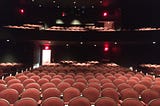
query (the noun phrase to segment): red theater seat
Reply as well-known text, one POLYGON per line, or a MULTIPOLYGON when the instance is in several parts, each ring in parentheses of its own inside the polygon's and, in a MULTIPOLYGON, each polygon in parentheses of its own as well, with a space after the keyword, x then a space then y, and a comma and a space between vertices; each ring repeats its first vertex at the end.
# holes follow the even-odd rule
POLYGON ((6 89, 0 92, 0 98, 6 99, 10 104, 14 104, 18 99, 19 98, 19 94, 17 90, 9 88, 7 89, 6 89))
POLYGON ((121 106, 145 106, 142 102, 137 99, 133 98, 129 98, 125 99, 122 103, 121 106))
POLYGON ((100 98, 95 102, 95 106, 118 106, 116 102, 111 98, 107 97, 102 97, 104 98, 100 98))
POLYGON ((115 89, 111 88, 107 88, 103 90, 102 89, 101 96, 104 97, 109 97, 113 99, 118 103, 119 99, 119 95, 117 91, 115 89))
MULTIPOLYGON (((59 98, 55 97, 51 97, 43 101, 41 106, 64 106, 64 102, 59 98)), ((75 104, 75 106, 76 106, 76 105, 75 104)))
POLYGON ((10 106, 10 103, 5 99, 0 98, 0 106, 10 106))
POLYGON ((57 86, 53 83, 49 82, 47 83, 46 83, 41 86, 41 90, 42 92, 47 89, 49 88, 53 88, 57 86))
POLYGON ((83 97, 76 97, 72 99, 69 101, 69 102, 68 106, 91 106, 91 104, 89 100, 87 98, 83 97))
POLYGON ((44 100, 50 97, 56 97, 60 98, 61 95, 61 91, 56 88, 49 88, 45 90, 42 92, 42 100, 44 100))
POLYGON ((125 89, 120 92, 121 100, 123 100, 127 98, 132 98, 139 99, 139 95, 134 89, 130 88, 127 88, 125 89))
POLYGON ((24 91, 24 87, 22 83, 15 83, 7 87, 10 88, 14 89, 18 91, 19 95, 24 91))
POLYGON ((151 100, 148 104, 148 106, 160 106, 160 98, 155 99, 151 100))
POLYGON ((23 98, 19 100, 14 103, 14 106, 38 106, 38 104, 34 99, 30 98, 23 98))
POLYGON ((158 98, 160 98, 160 97, 159 93, 150 89, 145 89, 147 90, 144 90, 141 94, 142 101, 147 104, 152 100, 158 98))
POLYGON ((100 97, 100 93, 98 89, 97 91, 97 89, 92 87, 89 87, 87 88, 82 91, 82 95, 90 100, 90 102, 94 102, 100 97))
POLYGON ((30 89, 26 89, 26 90, 22 92, 21 97, 22 98, 26 98, 27 97, 32 98, 38 102, 39 102, 40 98, 40 91, 34 88, 28 88, 30 89))
POLYGON ((76 88, 70 87, 66 89, 63 91, 63 98, 64 102, 69 102, 72 98, 80 96, 81 94, 79 90, 76 88))

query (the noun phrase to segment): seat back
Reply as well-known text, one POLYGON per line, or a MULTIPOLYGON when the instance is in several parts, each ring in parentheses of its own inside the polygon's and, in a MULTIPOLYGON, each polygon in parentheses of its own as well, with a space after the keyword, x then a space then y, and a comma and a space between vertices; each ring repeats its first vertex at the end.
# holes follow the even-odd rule
POLYGON ((23 98, 19 100, 14 103, 14 106, 38 106, 38 104, 34 99, 30 98, 23 98))

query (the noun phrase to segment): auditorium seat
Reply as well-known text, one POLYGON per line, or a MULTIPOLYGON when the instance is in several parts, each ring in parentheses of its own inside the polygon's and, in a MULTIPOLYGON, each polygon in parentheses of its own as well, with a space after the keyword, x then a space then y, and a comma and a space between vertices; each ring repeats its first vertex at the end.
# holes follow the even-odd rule
MULTIPOLYGON (((63 91, 63 98, 64 102, 68 102, 72 99, 72 98, 77 97, 81 95, 80 91, 76 88, 72 87, 70 87, 66 89, 63 91)), ((69 103, 67 103, 67 104, 68 104, 69 103)))
POLYGON ((100 83, 94 82, 90 82, 88 85, 88 87, 93 87, 100 91, 101 91, 101 87, 100 83))
POLYGON ((134 90, 138 92, 139 94, 140 96, 142 92, 148 88, 144 85, 142 84, 137 84, 133 86, 134 90))
POLYGON ((19 98, 19 94, 17 90, 9 88, 6 89, 0 92, 0 98, 6 99, 10 104, 14 104, 18 99, 19 98))
MULTIPOLYGON (((63 103, 62 99, 55 97, 51 97, 49 98, 48 98, 43 101, 41 106, 64 106, 64 101, 63 103)), ((76 106, 76 105, 75 104, 75 106, 76 106)))
POLYGON ((118 106, 117 102, 112 99, 112 98, 107 97, 103 97, 98 99, 97 99, 95 103, 95 106, 118 106))
POLYGON ((71 85, 76 81, 72 78, 67 78, 62 81, 65 82, 66 82, 70 84, 71 85))
POLYGON ((43 72, 42 72, 37 75, 41 78, 45 75, 47 74, 43 72))
POLYGON ((147 90, 144 90, 141 94, 142 101, 147 104, 152 100, 158 98, 160 98, 160 97, 159 93, 150 89, 145 89, 147 90))
POLYGON ((42 100, 44 100, 50 97, 56 97, 60 98, 61 96, 61 91, 56 88, 49 88, 43 91, 42 92, 42 100))
POLYGON ((143 84, 144 85, 149 89, 151 87, 152 83, 152 82, 148 80, 144 80, 144 79, 140 81, 139 84, 143 84))
POLYGON ((118 87, 117 87, 119 92, 120 92, 125 89, 127 88, 131 88, 131 86, 130 85, 126 83, 121 83, 123 84, 119 84, 118 87))
POLYGON ((0 98, 0 106, 10 106, 10 104, 6 99, 0 98))
POLYGON ((128 98, 126 99, 122 102, 121 106, 145 106, 145 104, 144 104, 140 101, 138 99, 132 98, 128 98))
POLYGON ((86 79, 82 78, 78 78, 77 77, 76 82, 81 82, 85 84, 86 85, 88 83, 86 79))
POLYGON ((52 77, 56 75, 56 74, 57 73, 51 72, 47 74, 52 77))
POLYGON ((44 83, 41 87, 41 90, 42 92, 47 89, 49 88, 53 88, 57 86, 53 83, 49 82, 46 82, 48 83, 44 83))
POLYGON ((125 89, 120 92, 120 96, 122 101, 127 98, 132 98, 139 99, 139 94, 132 88, 127 88, 125 89))
POLYGON ((103 84, 103 86, 101 88, 102 90, 106 88, 110 88, 117 89, 117 87, 112 83, 107 83, 103 84))
POLYGON ((34 73, 30 72, 31 73, 27 73, 26 76, 30 78, 30 77, 36 75, 34 73))
POLYGON ((45 75, 40 78, 45 78, 49 80, 49 81, 53 78, 49 75, 45 75))
POLYGON ((34 83, 37 82, 33 79, 26 79, 21 83, 25 86, 30 83, 34 83))
POLYGON ((11 84, 11 85, 7 87, 13 89, 14 89, 18 91, 19 95, 24 91, 24 87, 22 83, 13 83, 15 84, 11 84))
POLYGON ((98 79, 94 78, 91 79, 90 80, 89 78, 88 83, 94 83, 92 82, 96 83, 99 83, 100 85, 100 81, 98 79))
POLYGON ((129 81, 128 79, 126 83, 130 85, 132 87, 138 83, 136 80, 129 79, 129 81))
POLYGON ((40 93, 41 95, 40 91, 34 88, 28 88, 30 89, 26 89, 26 90, 22 92, 21 97, 22 98, 26 98, 27 97, 32 98, 38 102, 39 102, 40 98, 40 93))
POLYGON ((119 97, 120 95, 119 94, 115 89, 111 88, 106 88, 104 89, 103 89, 101 93, 101 97, 109 97, 113 99, 118 103, 119 101, 119 97))
POLYGON ((37 82, 40 78, 40 76, 36 75, 32 76, 31 75, 30 79, 33 79, 37 82))
POLYGON ((17 78, 24 75, 23 73, 18 73, 14 76, 17 78))
POLYGON ((12 79, 7 82, 7 86, 8 86, 15 83, 20 83, 22 82, 18 79, 12 79))
POLYGON ((50 81, 46 78, 42 78, 38 80, 37 83, 41 86, 44 84, 49 82, 50 81))
POLYGON ((105 78, 106 79, 103 79, 100 81, 102 86, 106 83, 111 83, 113 82, 109 79, 105 78))
POLYGON ((5 85, 6 84, 5 80, 0 79, 0 84, 4 84, 5 85))
POLYGON ((36 102, 34 99, 30 98, 23 98, 19 100, 17 100, 14 104, 14 106, 38 106, 37 100, 36 102))
POLYGON ((117 78, 115 76, 111 75, 106 77, 112 81, 112 82, 117 78))
POLYGON ((3 84, 0 84, 0 92, 6 89, 8 88, 3 84))
POLYGON ((74 78, 72 73, 72 75, 70 75, 71 73, 69 75, 69 73, 63 77, 65 78, 63 79, 69 79, 67 78, 72 79, 74 78))
POLYGON ((54 78, 58 78, 62 80, 64 78, 60 75, 56 75, 52 77, 54 78))
POLYGON ((68 106, 91 106, 91 104, 89 100, 87 98, 83 97, 76 97, 72 99, 69 101, 69 102, 68 106))
POLYGON ((57 87, 62 93, 65 89, 66 89, 72 86, 68 83, 66 82, 62 82, 58 84, 57 87))
POLYGON ((113 82, 117 88, 118 86, 119 85, 123 83, 125 83, 125 81, 121 79, 115 79, 113 82))
POLYGON ((20 76, 16 78, 18 79, 22 82, 27 79, 28 79, 28 77, 24 75, 20 76))
POLYGON ((58 78, 52 78, 50 81, 50 82, 55 84, 57 87, 58 84, 62 82, 62 80, 58 78))
POLYGON ((157 98, 152 100, 148 103, 148 106, 160 106, 160 98, 157 98))
POLYGON ((37 83, 30 83, 26 85, 25 88, 25 89, 34 88, 38 90, 42 89, 41 88, 39 84, 37 83))
POLYGON ((16 77, 14 76, 8 76, 4 79, 5 81, 6 82, 7 82, 12 79, 16 79, 16 77))
POLYGON ((88 98, 90 102, 95 102, 100 96, 100 91, 95 88, 91 87, 89 87, 87 88, 82 91, 82 95, 87 98, 88 98))
POLYGON ((80 93, 81 92, 86 88, 86 85, 84 83, 80 82, 76 82, 72 85, 72 87, 79 89, 80 93))

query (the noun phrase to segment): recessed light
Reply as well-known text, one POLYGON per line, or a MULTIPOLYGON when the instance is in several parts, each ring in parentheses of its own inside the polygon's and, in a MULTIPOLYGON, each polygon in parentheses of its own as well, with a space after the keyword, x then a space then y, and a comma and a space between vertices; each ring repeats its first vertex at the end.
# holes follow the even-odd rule
POLYGON ((39 6, 40 7, 42 7, 41 3, 39 6))
POLYGON ((66 44, 67 48, 69 45, 70 44, 66 44))
POLYGON ((115 42, 113 43, 116 45, 119 43, 115 42))
POLYGON ((154 42, 151 43, 156 44, 155 40, 154 42))

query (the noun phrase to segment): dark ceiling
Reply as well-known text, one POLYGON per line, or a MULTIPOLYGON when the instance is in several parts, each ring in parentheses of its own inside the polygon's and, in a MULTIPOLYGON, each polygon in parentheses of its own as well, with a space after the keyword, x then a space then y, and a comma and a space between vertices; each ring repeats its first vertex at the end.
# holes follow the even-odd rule
POLYGON ((51 22, 56 18, 62 18, 67 21, 73 18, 79 18, 84 21, 92 21, 103 20, 102 13, 103 11, 108 10, 110 14, 114 14, 114 10, 118 8, 119 9, 121 10, 121 23, 122 27, 128 28, 147 27, 151 26, 155 27, 159 27, 160 25, 160 12, 159 14, 160 6, 159 8, 160 1, 158 0, 0 0, 0 12, 1 16, 0 19, 0 23, 1 25, 23 23, 36 23, 39 21, 45 21, 49 23, 53 23, 51 22), (19 15, 19 9, 23 9, 25 10, 23 15, 19 15), (66 13, 64 17, 62 17, 62 12, 66 13))

